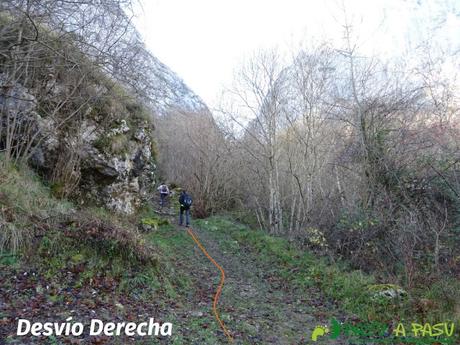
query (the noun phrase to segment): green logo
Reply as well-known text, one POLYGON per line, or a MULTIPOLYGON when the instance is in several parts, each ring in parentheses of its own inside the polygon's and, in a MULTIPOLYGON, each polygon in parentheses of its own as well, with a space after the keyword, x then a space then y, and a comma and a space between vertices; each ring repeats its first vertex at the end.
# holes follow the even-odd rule
POLYGON ((416 323, 412 323, 406 328, 402 323, 398 323, 394 328, 389 327, 388 324, 373 321, 371 322, 345 323, 341 323, 334 318, 330 320, 330 326, 316 326, 311 335, 311 340, 315 342, 321 337, 329 333, 329 339, 336 340, 339 336, 343 336, 357 343, 364 343, 371 342, 377 344, 392 344, 396 343, 415 344, 454 344, 455 327, 454 323, 443 322, 432 325, 428 323, 422 324, 416 323))

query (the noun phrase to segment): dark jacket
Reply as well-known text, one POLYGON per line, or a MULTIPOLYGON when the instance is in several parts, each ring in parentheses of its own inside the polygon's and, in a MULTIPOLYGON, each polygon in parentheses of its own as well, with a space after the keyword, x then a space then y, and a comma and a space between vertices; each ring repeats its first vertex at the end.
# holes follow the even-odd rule
POLYGON ((190 197, 191 198, 186 192, 182 191, 179 197, 179 202, 181 206, 181 208, 185 209, 189 209, 191 207, 186 205, 185 204, 185 199, 186 197, 190 197))

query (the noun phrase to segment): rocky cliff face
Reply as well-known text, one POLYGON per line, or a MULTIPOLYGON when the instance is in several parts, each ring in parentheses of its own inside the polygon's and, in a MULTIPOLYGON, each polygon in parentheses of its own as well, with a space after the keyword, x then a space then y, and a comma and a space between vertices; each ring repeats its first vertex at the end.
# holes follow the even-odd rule
POLYGON ((110 109, 119 112, 111 114, 111 121, 107 121, 107 109, 96 108, 94 104, 86 109, 85 116, 80 117, 71 123, 68 128, 59 129, 61 123, 54 117, 42 117, 39 113, 39 103, 34 95, 34 90, 30 90, 19 84, 10 85, 8 97, 0 93, 0 108, 6 103, 10 117, 24 124, 20 128, 34 128, 33 133, 37 135, 34 141, 30 159, 31 164, 51 181, 54 190, 58 192, 63 186, 63 176, 55 173, 59 169, 71 176, 64 182, 75 184, 70 196, 77 199, 79 203, 90 203, 106 207, 117 212, 129 214, 134 212, 143 199, 148 198, 154 184, 156 167, 154 153, 153 126, 148 114, 139 115, 140 106, 131 100, 127 102, 110 100, 110 109), (69 168, 65 167, 71 163, 69 168))
POLYGON ((156 113, 159 115, 167 114, 170 110, 178 110, 185 113, 210 113, 209 109, 202 99, 189 88, 180 77, 167 66, 155 57, 151 55, 151 65, 154 66, 154 73, 152 73, 152 78, 157 85, 163 85, 159 90, 151 90, 150 98, 155 99, 155 103, 154 105, 156 113))
POLYGON ((48 180, 56 196, 73 198, 80 203, 89 203, 107 207, 118 212, 132 213, 140 203, 151 195, 156 176, 154 130, 153 120, 156 115, 166 114, 171 111, 188 113, 209 111, 201 99, 172 71, 147 50, 118 2, 47 2, 42 9, 41 3, 24 4, 14 1, 0 5, 0 117, 0 152, 7 159, 24 159, 48 180))
POLYGON ((146 121, 129 125, 123 119, 113 124, 113 128, 102 130, 97 130, 97 123, 91 120, 85 121, 81 129, 81 176, 79 192, 81 200, 86 200, 98 204, 102 204, 108 208, 115 211, 129 214, 134 212, 143 199, 147 199, 151 193, 155 178, 156 165, 152 154, 153 140, 152 129, 146 121))

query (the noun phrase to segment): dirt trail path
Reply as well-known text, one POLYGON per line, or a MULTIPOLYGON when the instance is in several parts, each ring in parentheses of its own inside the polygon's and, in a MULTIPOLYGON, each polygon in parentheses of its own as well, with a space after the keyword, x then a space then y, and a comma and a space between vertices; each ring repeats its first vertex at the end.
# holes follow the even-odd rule
MULTIPOLYGON (((329 319, 334 313, 334 307, 330 304, 326 303, 319 292, 315 288, 302 291, 292 291, 280 281, 271 276, 267 267, 261 267, 250 252, 242 252, 238 255, 225 251, 220 244, 228 240, 221 233, 217 235, 195 226, 193 229, 208 252, 225 270, 226 278, 218 308, 222 318, 235 339, 235 344, 311 344, 310 335, 315 326, 329 323, 329 319)), ((214 292, 219 278, 219 272, 209 263, 207 258, 196 248, 194 257, 190 258, 195 268, 194 275, 201 275, 200 284, 205 290, 207 284, 212 284, 214 292)), ((322 340, 318 340, 315 344, 333 343, 322 340)), ((209 296, 209 312, 211 312, 211 296, 209 296)), ((178 231, 184 231, 182 227, 178 231)))

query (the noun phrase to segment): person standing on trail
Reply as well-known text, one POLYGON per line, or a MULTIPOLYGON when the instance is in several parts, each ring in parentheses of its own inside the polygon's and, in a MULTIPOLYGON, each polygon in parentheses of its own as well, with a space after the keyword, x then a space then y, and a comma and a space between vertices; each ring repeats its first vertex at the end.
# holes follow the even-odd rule
POLYGON ((164 206, 165 202, 165 201, 167 197, 170 193, 168 186, 166 184, 162 183, 157 189, 159 191, 160 195, 160 206, 164 206))
POLYGON ((191 195, 187 194, 186 190, 182 190, 180 195, 179 198, 180 207, 179 224, 181 227, 183 224, 183 215, 185 211, 185 225, 188 227, 190 224, 190 208, 192 204, 192 200, 191 195))

